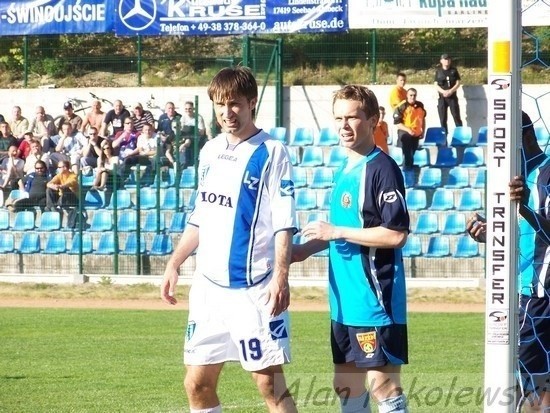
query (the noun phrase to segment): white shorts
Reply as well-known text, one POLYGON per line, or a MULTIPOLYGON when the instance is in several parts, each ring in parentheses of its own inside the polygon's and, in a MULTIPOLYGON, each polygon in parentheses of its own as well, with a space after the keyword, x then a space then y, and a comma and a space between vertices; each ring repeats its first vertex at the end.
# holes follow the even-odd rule
POLYGON ((200 274, 195 274, 189 297, 189 318, 185 337, 184 354, 184 364, 189 365, 205 365, 222 363, 228 361, 240 361, 243 368, 248 371, 258 371, 274 365, 280 365, 290 362, 290 334, 288 312, 286 311, 276 317, 271 317, 265 304, 270 277, 257 285, 247 288, 236 289, 219 286, 200 274))

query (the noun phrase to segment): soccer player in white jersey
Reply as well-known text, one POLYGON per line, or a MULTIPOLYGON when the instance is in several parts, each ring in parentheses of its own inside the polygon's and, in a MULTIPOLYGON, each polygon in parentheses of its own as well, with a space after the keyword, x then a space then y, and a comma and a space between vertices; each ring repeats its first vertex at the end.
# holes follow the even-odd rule
POLYGON ((174 253, 168 262, 161 287, 161 297, 168 304, 177 304, 174 295, 180 265, 196 250, 196 268, 189 296, 189 314, 184 351, 184 362, 187 369, 184 384, 188 396, 191 412, 218 413, 222 411, 216 389, 219 376, 225 361, 239 361, 245 370, 250 371, 270 412, 296 412, 295 404, 286 386, 282 366, 290 361, 288 309, 290 301, 288 277, 293 233, 297 231, 291 164, 286 147, 255 126, 254 117, 258 94, 256 80, 248 67, 224 68, 213 78, 207 92, 214 105, 216 117, 224 132, 206 143, 201 153, 196 204, 174 253))

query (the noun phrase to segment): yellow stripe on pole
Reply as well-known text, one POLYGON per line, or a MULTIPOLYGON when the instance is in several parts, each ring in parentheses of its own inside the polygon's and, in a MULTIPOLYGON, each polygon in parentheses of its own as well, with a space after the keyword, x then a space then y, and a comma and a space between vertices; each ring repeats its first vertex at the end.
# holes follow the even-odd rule
POLYGON ((509 73, 511 70, 511 54, 510 41, 495 41, 493 44, 493 73, 509 73))

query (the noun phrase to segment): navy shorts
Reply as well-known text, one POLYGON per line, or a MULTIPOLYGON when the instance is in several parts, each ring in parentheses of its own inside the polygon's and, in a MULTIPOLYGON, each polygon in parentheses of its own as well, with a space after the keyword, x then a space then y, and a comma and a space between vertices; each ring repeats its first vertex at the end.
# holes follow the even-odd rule
POLYGON ((357 367, 362 368, 368 368, 384 366, 388 364, 400 365, 408 363, 408 351, 407 328, 406 324, 395 324, 387 326, 373 327, 363 327, 347 326, 338 322, 332 321, 331 326, 331 345, 334 364, 340 364, 354 362, 357 367))
POLYGON ((520 300, 519 323, 519 364, 524 388, 529 391, 537 390, 537 392, 545 388, 549 388, 548 381, 550 374, 548 355, 550 352, 550 301, 548 297, 539 298, 521 295, 520 300))

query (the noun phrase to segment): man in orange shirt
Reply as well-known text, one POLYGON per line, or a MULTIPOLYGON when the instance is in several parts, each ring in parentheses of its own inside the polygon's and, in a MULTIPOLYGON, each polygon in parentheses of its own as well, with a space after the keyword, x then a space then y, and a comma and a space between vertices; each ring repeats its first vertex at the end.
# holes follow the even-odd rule
POLYGON ((407 89, 407 98, 396 108, 393 116, 395 124, 398 130, 398 135, 402 143, 404 163, 404 170, 412 170, 413 166, 414 154, 418 148, 420 139, 422 138, 425 130, 425 122, 426 112, 423 103, 416 100, 417 90, 413 88, 407 89))
POLYGON ((63 208, 74 207, 78 205, 78 186, 77 175, 71 171, 71 162, 64 160, 60 160, 58 163, 58 173, 47 183, 46 196, 46 210, 51 211, 59 210, 63 208))
POLYGON ((398 72, 396 76, 396 85, 391 89, 390 94, 389 100, 391 109, 393 112, 402 101, 406 100, 407 94, 407 90, 405 89, 406 79, 406 74, 402 72, 398 72))
POLYGON ((386 112, 384 107, 380 105, 379 110, 379 119, 377 124, 374 130, 374 141, 375 145, 382 149, 385 153, 389 153, 387 140, 389 135, 387 123, 383 120, 386 112))

